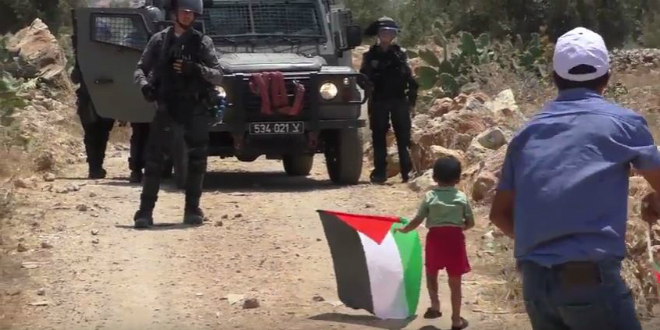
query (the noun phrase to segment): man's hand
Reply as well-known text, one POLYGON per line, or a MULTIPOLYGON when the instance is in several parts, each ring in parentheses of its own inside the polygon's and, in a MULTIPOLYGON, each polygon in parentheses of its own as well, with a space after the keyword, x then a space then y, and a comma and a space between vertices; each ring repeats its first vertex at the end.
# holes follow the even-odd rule
POLYGON ((178 73, 181 73, 187 75, 198 75, 202 72, 201 71, 200 65, 191 61, 179 59, 175 61, 173 65, 173 69, 178 73))
POLYGON ((649 223, 653 223, 657 222, 660 218, 660 196, 655 192, 647 194, 642 200, 641 211, 642 220, 649 223))
POLYGON ((156 101, 157 97, 157 93, 156 90, 153 85, 149 84, 145 84, 141 89, 141 91, 144 97, 148 102, 152 102, 156 101))

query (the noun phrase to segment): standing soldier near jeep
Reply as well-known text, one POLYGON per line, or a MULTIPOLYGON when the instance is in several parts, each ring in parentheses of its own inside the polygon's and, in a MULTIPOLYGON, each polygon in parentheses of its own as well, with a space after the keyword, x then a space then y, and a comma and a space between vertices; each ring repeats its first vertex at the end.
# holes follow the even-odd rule
POLYGON ((203 0, 177 0, 172 7, 175 18, 174 25, 154 35, 150 40, 144 51, 135 71, 135 80, 148 102, 157 102, 157 112, 151 124, 140 209, 136 212, 134 219, 136 228, 146 228, 153 225, 153 212, 159 190, 163 164, 163 145, 167 131, 179 126, 183 128, 185 141, 188 149, 188 168, 184 216, 183 223, 193 225, 202 225, 204 215, 200 207, 203 179, 207 165, 207 153, 209 138, 210 111, 204 102, 209 96, 214 84, 219 84, 222 79, 222 74, 212 40, 192 27, 195 19, 203 13, 203 0), (147 78, 153 70, 151 78, 147 78))
MULTIPOLYGON (((105 178, 107 174, 103 166, 109 136, 115 122, 113 119, 100 117, 97 113, 84 80, 79 66, 76 49, 76 61, 70 77, 74 84, 79 84, 79 88, 76 90, 77 102, 77 113, 79 117, 84 134, 84 141, 87 158, 88 168, 88 178, 93 179, 100 179, 105 178)), ((98 28, 97 33, 105 35, 109 35, 110 31, 107 25, 103 25, 98 28)), ((75 49, 77 42, 76 38, 71 38, 75 49)))
POLYGON ((407 182, 412 168, 412 163, 408 149, 410 145, 411 135, 411 120, 410 109, 414 107, 417 97, 418 85, 412 75, 412 71, 407 62, 407 56, 400 46, 396 45, 393 41, 399 30, 397 23, 389 17, 382 17, 373 23, 366 29, 365 35, 378 37, 378 43, 372 46, 363 56, 360 72, 366 75, 369 79, 372 90, 372 101, 369 107, 369 116, 374 154, 374 169, 370 175, 371 183, 384 183, 387 179, 386 171, 387 163, 387 149, 386 136, 390 126, 390 115, 397 142, 401 173, 403 182, 407 182))

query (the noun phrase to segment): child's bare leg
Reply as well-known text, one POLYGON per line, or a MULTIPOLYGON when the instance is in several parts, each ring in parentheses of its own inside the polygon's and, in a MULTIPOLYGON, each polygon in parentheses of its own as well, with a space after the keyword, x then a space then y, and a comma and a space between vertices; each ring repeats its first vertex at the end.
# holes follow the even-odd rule
POLYGON ((452 310, 452 326, 462 326, 461 313, 462 294, 461 285, 461 276, 454 277, 450 276, 448 279, 449 289, 450 287, 452 310))
POLYGON ((433 273, 429 272, 426 273, 428 291, 431 303, 431 309, 436 311, 440 311, 440 305, 438 289, 438 270, 433 273))

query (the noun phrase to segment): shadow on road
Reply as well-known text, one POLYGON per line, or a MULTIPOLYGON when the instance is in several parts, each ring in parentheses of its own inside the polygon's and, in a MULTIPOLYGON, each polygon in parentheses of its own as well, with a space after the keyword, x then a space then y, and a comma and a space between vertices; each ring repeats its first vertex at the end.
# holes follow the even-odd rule
POLYGON ((417 317, 412 317, 405 320, 382 320, 373 316, 367 315, 353 315, 337 313, 325 313, 310 318, 310 320, 334 322, 366 326, 382 329, 402 329, 412 322, 417 317))
POLYGON ((115 225, 116 228, 139 231, 163 231, 180 230, 184 230, 198 228, 204 226, 202 225, 195 226, 191 225, 187 225, 182 223, 155 223, 152 227, 144 229, 136 229, 131 225, 115 225))
POLYGON ((289 176, 282 172, 210 172, 205 175, 204 186, 205 191, 211 190, 216 191, 249 192, 301 192, 319 190, 330 190, 339 189, 343 186, 335 185, 329 180, 318 180, 307 177, 295 177, 289 176))

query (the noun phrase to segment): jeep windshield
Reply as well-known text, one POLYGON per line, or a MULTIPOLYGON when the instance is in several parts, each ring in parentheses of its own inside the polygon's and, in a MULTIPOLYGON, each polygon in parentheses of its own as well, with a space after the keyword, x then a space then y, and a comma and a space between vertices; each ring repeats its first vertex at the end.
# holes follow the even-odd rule
POLYGON ((215 2, 211 8, 206 9, 203 18, 207 34, 213 39, 215 44, 234 45, 249 43, 253 45, 278 44, 286 45, 325 41, 325 36, 321 17, 315 1, 307 0, 297 0, 299 1, 237 2, 215 2))

